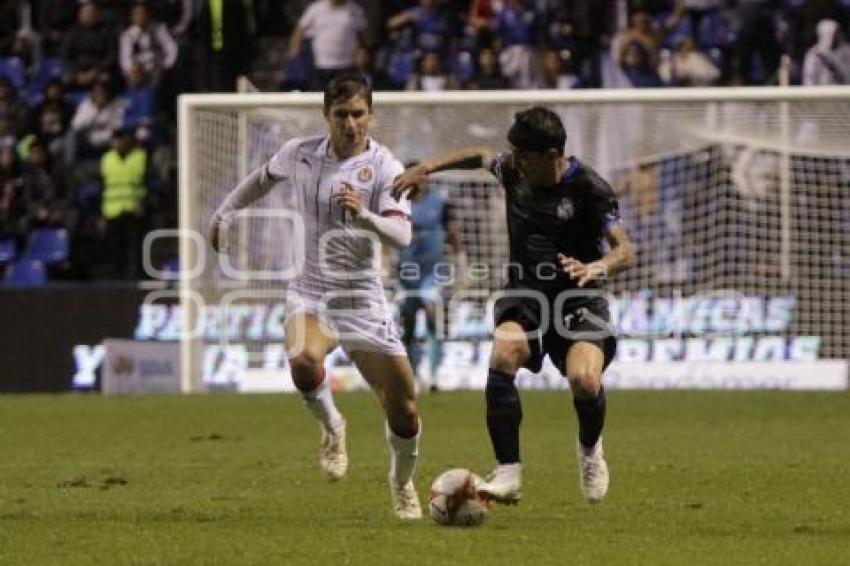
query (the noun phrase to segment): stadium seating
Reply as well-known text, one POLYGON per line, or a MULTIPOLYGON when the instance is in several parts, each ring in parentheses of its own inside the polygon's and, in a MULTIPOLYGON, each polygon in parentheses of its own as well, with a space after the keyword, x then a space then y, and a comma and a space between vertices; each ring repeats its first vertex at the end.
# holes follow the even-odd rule
POLYGON ((38 260, 28 258, 24 258, 10 265, 7 270, 5 276, 5 283, 14 286, 39 286, 44 285, 47 281, 47 275, 44 263, 38 260))
POLYGON ((34 75, 27 84, 24 90, 24 99, 30 107, 36 107, 43 99, 43 92, 49 81, 53 79, 61 79, 65 72, 65 63, 59 58, 44 58, 40 62, 38 67, 34 75))
POLYGON ((14 260, 17 252, 15 242, 13 238, 5 238, 0 241, 0 263, 6 263, 10 262, 14 260))
POLYGON ((67 260, 69 255, 69 240, 67 231, 64 229, 41 228, 33 231, 30 236, 24 256, 25 259, 33 260, 37 260, 48 264, 57 263, 67 260))
POLYGON ((23 64, 19 57, 8 57, 6 58, 0 59, 0 77, 7 77, 18 92, 19 92, 23 89, 25 82, 25 74, 23 64))

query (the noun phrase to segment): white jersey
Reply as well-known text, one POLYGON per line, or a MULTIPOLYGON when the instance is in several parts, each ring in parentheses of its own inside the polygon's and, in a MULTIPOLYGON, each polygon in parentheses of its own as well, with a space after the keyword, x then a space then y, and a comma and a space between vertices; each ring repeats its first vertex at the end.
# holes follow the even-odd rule
POLYGON ((342 183, 348 183, 359 192, 364 208, 376 214, 410 217, 411 206, 407 197, 397 201, 390 195, 393 179, 405 169, 389 150, 370 138, 365 152, 345 160, 338 160, 329 149, 329 136, 296 138, 287 142, 267 163, 267 173, 278 185, 275 190, 292 191, 296 210, 303 221, 304 235, 303 268, 290 283, 290 289, 317 299, 326 293, 367 292, 384 295, 380 272, 380 243, 375 233, 355 226, 350 216, 332 197, 342 189, 342 183))

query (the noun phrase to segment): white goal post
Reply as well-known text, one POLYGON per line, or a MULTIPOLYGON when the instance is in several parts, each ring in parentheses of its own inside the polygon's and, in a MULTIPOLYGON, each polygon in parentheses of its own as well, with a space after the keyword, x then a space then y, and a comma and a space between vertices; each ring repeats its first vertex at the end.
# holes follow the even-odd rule
MULTIPOLYGON (((567 151, 597 169, 616 188, 624 222, 639 246, 639 265, 611 281, 612 319, 622 337, 618 360, 660 364, 689 359, 736 362, 847 360, 850 349, 850 87, 757 87, 624 90, 533 91, 465 91, 430 93, 374 93, 375 137, 405 162, 472 143, 501 149, 514 112, 534 104, 548 105, 562 116, 568 133, 567 151)), ((202 241, 210 214, 241 177, 270 157, 287 138, 323 133, 321 93, 186 94, 179 98, 179 299, 183 322, 181 343, 183 391, 199 391, 225 382, 212 376, 229 353, 238 352, 233 372, 253 362, 272 369, 281 363, 279 302, 286 285, 273 275, 293 263, 292 227, 286 216, 287 199, 275 191, 229 231, 229 256, 219 259, 202 241)), ((471 258, 491 270, 472 286, 481 295, 499 288, 498 264, 508 255, 499 189, 489 176, 471 172, 433 180, 461 212, 463 236, 471 258)))

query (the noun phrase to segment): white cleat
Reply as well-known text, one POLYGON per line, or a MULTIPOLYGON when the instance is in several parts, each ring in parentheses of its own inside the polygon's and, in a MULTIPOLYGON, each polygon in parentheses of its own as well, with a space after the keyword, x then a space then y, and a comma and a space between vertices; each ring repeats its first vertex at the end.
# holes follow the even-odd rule
POLYGON ((579 463, 580 486, 583 497, 593 503, 601 501, 606 495, 609 484, 609 473, 602 445, 601 437, 592 448, 586 448, 577 440, 577 452, 579 463))
POLYGON ((324 473, 332 480, 338 480, 344 477, 347 471, 348 463, 348 458, 346 448, 346 424, 343 420, 339 427, 328 432, 322 425, 322 436, 320 448, 320 466, 324 473))
POLYGON ((521 496, 521 481, 522 463, 516 463, 498 465, 494 471, 482 482, 476 485, 476 491, 483 499, 503 504, 512 505, 519 503, 521 496))
POLYGON ((417 492, 412 480, 400 487, 390 478, 390 486, 393 503, 393 509, 398 518, 402 520, 416 520, 422 518, 422 512, 417 492))

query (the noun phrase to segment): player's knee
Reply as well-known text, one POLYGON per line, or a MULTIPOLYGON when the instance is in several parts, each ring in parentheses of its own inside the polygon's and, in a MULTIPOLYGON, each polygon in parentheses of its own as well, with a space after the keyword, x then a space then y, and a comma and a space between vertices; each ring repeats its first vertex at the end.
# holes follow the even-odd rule
POLYGON ((302 352, 290 360, 291 371, 294 385, 299 391, 304 392, 312 391, 321 384, 324 379, 324 368, 317 356, 307 352, 302 352))
POLYGON ((568 378, 573 395, 579 398, 589 398, 597 396, 599 392, 601 383, 601 375, 589 368, 576 368, 569 372, 568 378))
POLYGON ((395 404, 396 406, 389 411, 388 418, 388 422, 391 430, 398 436, 404 438, 411 438, 417 435, 419 431, 419 419, 418 410, 414 399, 408 399, 395 404))
POLYGON ((489 367, 500 371, 507 374, 512 375, 524 364, 529 354, 528 349, 526 344, 515 341, 511 341, 498 344, 493 350, 490 358, 489 367))

